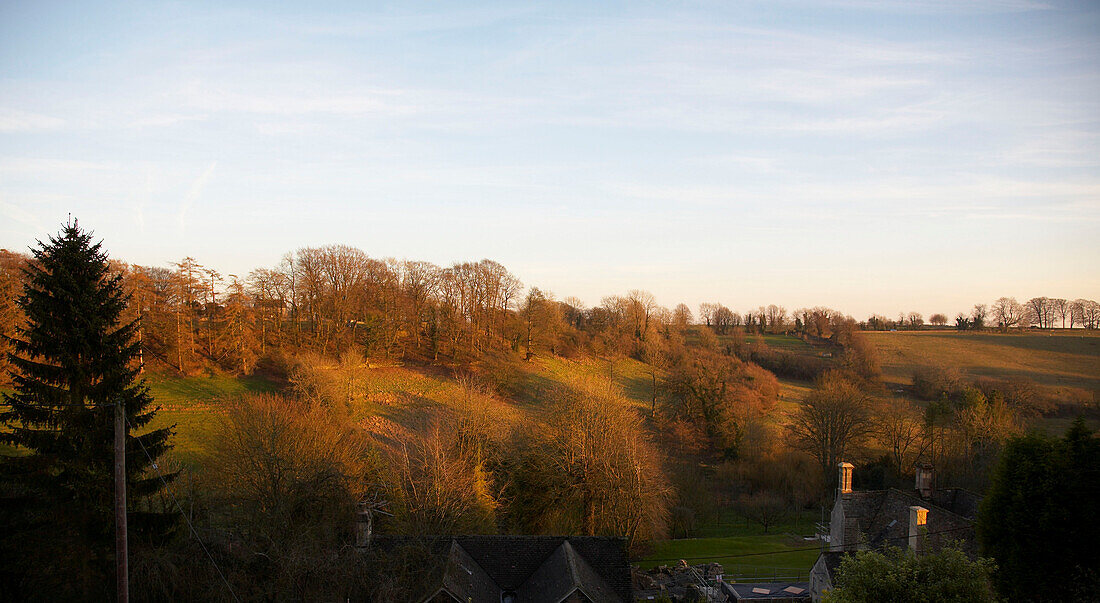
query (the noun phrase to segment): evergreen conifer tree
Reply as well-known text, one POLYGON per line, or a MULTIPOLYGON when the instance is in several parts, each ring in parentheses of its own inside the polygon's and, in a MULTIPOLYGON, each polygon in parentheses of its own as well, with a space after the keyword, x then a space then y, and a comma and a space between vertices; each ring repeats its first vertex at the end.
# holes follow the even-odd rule
POLYGON ((164 536, 174 528, 174 516, 142 511, 142 500, 164 487, 157 473, 149 471, 153 461, 167 450, 171 428, 155 429, 136 437, 128 431, 146 426, 154 416, 153 399, 143 381, 138 381, 136 323, 120 324, 120 316, 127 302, 119 275, 111 274, 106 253, 73 221, 47 243, 39 242, 25 273, 25 286, 16 303, 27 319, 11 340, 14 392, 2 396, 7 409, 0 414, 0 442, 11 446, 0 461, 0 581, 0 597, 33 598, 50 591, 61 598, 97 599, 110 596, 113 588, 114 534, 113 493, 113 433, 114 404, 123 403, 128 425, 126 462, 131 541, 164 536))

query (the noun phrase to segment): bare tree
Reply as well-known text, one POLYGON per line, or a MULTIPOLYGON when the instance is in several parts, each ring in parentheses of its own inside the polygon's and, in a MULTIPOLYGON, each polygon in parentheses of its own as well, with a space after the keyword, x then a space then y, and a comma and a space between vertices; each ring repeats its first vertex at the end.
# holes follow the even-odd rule
POLYGON ((1076 299, 1072 305, 1072 319, 1071 326, 1075 323, 1087 329, 1094 329, 1100 326, 1100 304, 1095 301, 1084 299, 1076 299))
POLYGON ((834 469, 838 463, 860 446, 872 430, 871 413, 872 398, 851 382, 834 373, 826 373, 792 417, 789 429, 793 439, 792 445, 814 457, 818 462, 827 484, 835 480, 834 469))
POLYGON ((1051 299, 1046 297, 1037 297, 1029 300, 1026 305, 1026 319, 1030 325, 1037 325, 1040 329, 1051 328, 1054 317, 1054 307, 1051 299))
POLYGON ((366 445, 361 435, 322 409, 306 410, 296 400, 270 395, 248 395, 228 407, 214 443, 209 474, 221 494, 235 503, 232 509, 243 514, 239 521, 255 533, 277 541, 307 526, 344 521, 353 501, 353 493, 365 480, 368 468, 365 462, 366 445))
POLYGON ((680 303, 674 308, 672 316, 672 321, 674 328, 681 332, 687 329, 688 326, 692 324, 694 320, 693 315, 690 309, 686 304, 680 303))
POLYGON ((937 326, 942 326, 946 325, 948 319, 946 315, 941 313, 935 313, 930 316, 929 320, 930 324, 937 326))
POLYGON ((892 400, 874 420, 873 434, 878 444, 888 452, 896 470, 904 473, 920 456, 928 446, 923 425, 918 416, 904 400, 892 400))
POLYGON ((720 304, 705 302, 700 304, 699 309, 699 318, 703 321, 706 326, 710 327, 712 326, 713 316, 715 311, 720 304))
POLYGON ((723 305, 718 304, 714 311, 713 318, 714 326, 716 331, 721 334, 727 333, 734 323, 734 313, 728 308, 723 305))
POLYGON ((627 309, 628 319, 633 327, 634 337, 642 341, 646 341, 650 331, 653 315, 658 306, 654 297, 651 292, 640 290, 630 290, 627 296, 627 309))
POLYGON ((1070 317, 1070 327, 1072 327, 1072 313, 1071 304, 1068 300, 1061 298, 1050 299, 1054 316, 1060 318, 1061 322, 1061 328, 1066 329, 1066 319, 1070 317))
POLYGON ((787 319, 787 310, 783 307, 772 304, 766 308, 766 312, 768 324, 770 331, 774 333, 779 333, 785 330, 787 319))
POLYGON ((924 322, 923 317, 920 313, 916 312, 910 312, 907 317, 907 322, 911 330, 919 330, 923 326, 924 322))
POLYGON ((759 491, 753 494, 742 496, 737 502, 736 507, 740 514, 763 528, 765 534, 779 522, 786 518, 790 511, 790 504, 781 496, 771 492, 759 491))
POLYGON ((650 538, 664 534, 671 491, 661 469, 657 451, 647 439, 639 414, 620 393, 598 380, 579 380, 551 393, 551 409, 548 423, 540 430, 531 432, 521 463, 522 470, 516 475, 518 503, 529 511, 523 519, 542 532, 625 535, 632 541, 637 537, 650 538))
POLYGON ((1000 297, 993 305, 993 315, 999 327, 1004 330, 1019 326, 1024 317, 1024 307, 1012 297, 1000 297))
POLYGON ((538 287, 533 287, 528 294, 520 308, 519 314, 524 326, 526 342, 526 357, 529 359, 536 354, 537 349, 547 349, 553 354, 556 348, 556 339, 562 328, 562 319, 559 306, 554 300, 553 293, 541 291, 538 287))

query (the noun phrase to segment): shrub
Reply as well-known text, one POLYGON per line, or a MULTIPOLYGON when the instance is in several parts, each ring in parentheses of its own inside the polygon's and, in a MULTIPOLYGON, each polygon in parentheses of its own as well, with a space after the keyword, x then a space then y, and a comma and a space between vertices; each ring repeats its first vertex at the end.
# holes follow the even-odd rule
POLYGON ((950 398, 955 399, 962 392, 966 385, 962 376, 957 369, 937 366, 922 366, 913 371, 912 381, 915 394, 920 398, 926 400, 936 400, 945 395, 950 398))

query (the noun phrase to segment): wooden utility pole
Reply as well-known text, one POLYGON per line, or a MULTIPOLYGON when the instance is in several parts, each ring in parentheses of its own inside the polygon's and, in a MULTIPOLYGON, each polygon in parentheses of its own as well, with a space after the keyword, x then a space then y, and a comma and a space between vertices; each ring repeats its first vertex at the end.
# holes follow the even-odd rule
POLYGON ((128 603, 128 559, 125 450, 126 429, 125 424, 125 416, 122 400, 115 402, 114 457, 115 505, 116 539, 116 571, 118 602, 123 603, 128 603))

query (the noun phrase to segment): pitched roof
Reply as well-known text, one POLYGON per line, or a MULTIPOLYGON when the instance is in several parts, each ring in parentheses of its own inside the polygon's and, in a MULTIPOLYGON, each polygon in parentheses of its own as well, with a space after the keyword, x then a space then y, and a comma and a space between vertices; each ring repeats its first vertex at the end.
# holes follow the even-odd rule
POLYGON ((494 535, 490 536, 462 536, 454 538, 486 571, 503 590, 519 591, 524 582, 564 543, 568 542, 574 554, 584 559, 587 564, 610 588, 618 598, 628 602, 631 598, 630 566, 624 538, 613 538, 574 536, 516 536, 494 535))
MULTIPOLYGON (((909 506, 920 506, 928 509, 927 523, 930 541, 935 545, 952 540, 964 541, 966 548, 973 548, 973 515, 965 516, 937 504, 935 498, 928 499, 895 489, 851 492, 842 495, 839 502, 843 505, 845 520, 851 523, 845 526, 845 533, 857 526, 867 545, 876 548, 884 545, 903 546, 907 544, 909 525, 909 506)), ((976 512, 979 497, 965 491, 959 491, 951 494, 944 494, 939 500, 963 512, 976 512)))
MULTIPOLYGON (((557 603, 577 592, 592 601, 631 601, 630 568, 623 538, 527 536, 459 536, 430 538, 425 542, 435 554, 446 559, 443 571, 438 574, 440 581, 428 599, 444 592, 461 601, 500 601, 502 593, 515 592, 517 602, 557 603)), ((402 538, 390 536, 377 539, 384 546, 395 546, 402 538)))
POLYGON ((820 562, 824 567, 824 569, 830 581, 832 580, 843 559, 847 556, 855 555, 853 551, 823 551, 819 556, 818 562, 815 562, 815 566, 820 562))
POLYGON ((559 603, 575 593, 580 592, 592 601, 612 601, 618 598, 610 587, 573 548, 567 539, 555 550, 523 584, 517 592, 517 601, 544 603, 559 603))
POLYGON ((434 593, 445 592, 460 601, 499 601, 501 597, 501 590, 485 572, 457 542, 452 542, 449 552, 440 587, 434 593))

